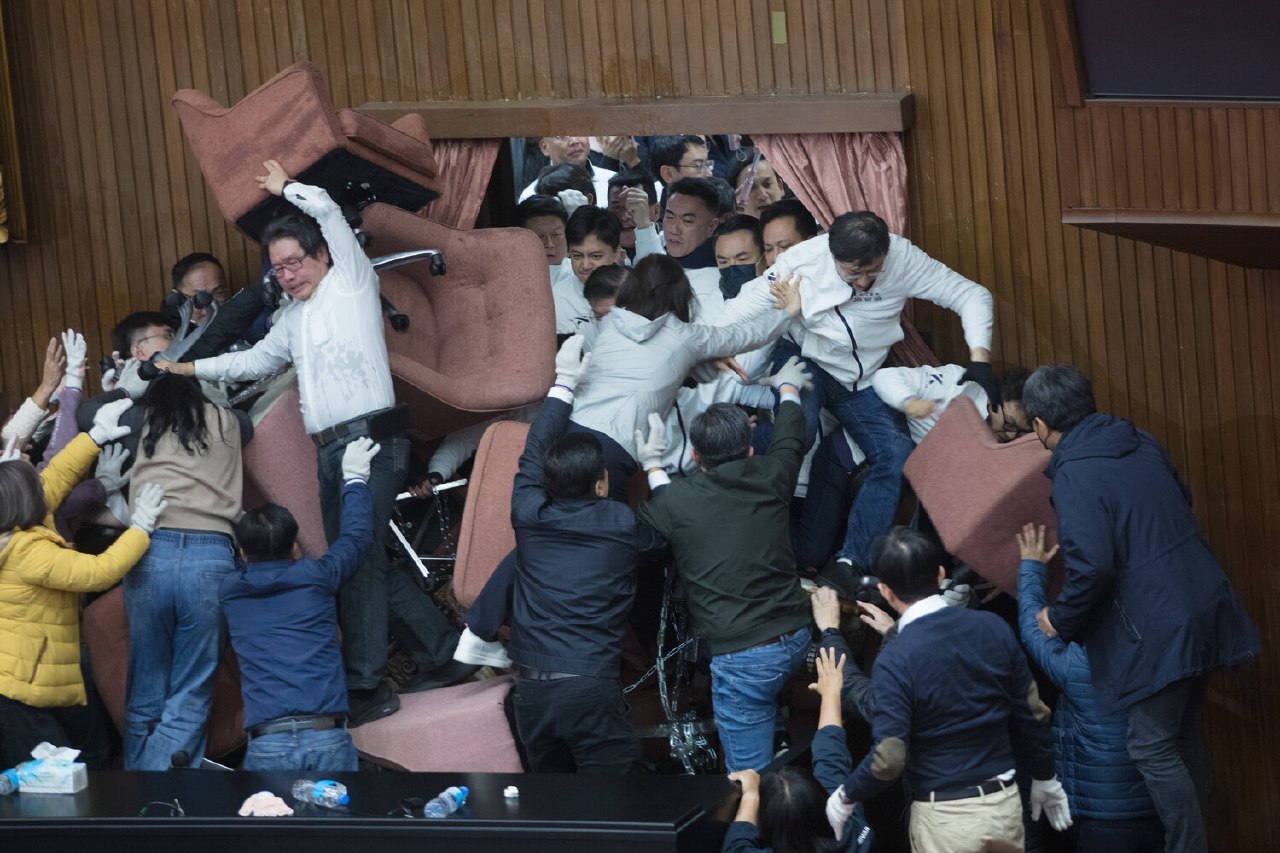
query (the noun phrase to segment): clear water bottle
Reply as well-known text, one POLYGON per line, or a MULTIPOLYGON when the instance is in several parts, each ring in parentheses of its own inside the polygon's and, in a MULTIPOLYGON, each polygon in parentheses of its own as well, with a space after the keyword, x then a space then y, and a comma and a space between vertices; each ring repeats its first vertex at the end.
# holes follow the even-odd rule
POLYGON ((295 800, 330 808, 349 804, 349 799, 346 787, 342 784, 332 780, 323 780, 315 781, 304 779, 300 779, 293 784, 292 793, 295 800))
POLYGON ((464 804, 469 793, 469 788, 465 786, 455 786, 447 789, 425 805, 423 811, 424 818, 443 818, 455 812, 464 804))
POLYGON ((0 795, 7 795, 17 790, 19 786, 19 778, 16 769, 9 769, 0 773, 0 795))

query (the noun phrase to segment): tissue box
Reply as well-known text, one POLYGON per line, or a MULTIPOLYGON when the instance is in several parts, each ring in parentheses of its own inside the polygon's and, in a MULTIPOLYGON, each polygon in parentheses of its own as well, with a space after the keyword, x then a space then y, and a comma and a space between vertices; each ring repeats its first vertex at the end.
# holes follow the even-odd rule
POLYGON ((87 769, 85 763, 77 762, 51 761, 46 759, 28 762, 18 767, 19 789, 21 794, 38 793, 49 793, 58 794, 75 793, 87 787, 87 769))

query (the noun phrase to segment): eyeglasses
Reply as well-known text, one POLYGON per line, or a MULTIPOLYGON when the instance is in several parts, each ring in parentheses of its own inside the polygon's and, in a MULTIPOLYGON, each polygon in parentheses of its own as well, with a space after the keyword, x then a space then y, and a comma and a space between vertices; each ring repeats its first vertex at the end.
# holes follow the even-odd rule
POLYGON ((161 338, 167 341, 172 341, 174 337, 174 331, 166 329, 165 330, 142 337, 136 340, 134 344, 139 344, 154 338, 161 338))
POLYGON ((678 168, 684 170, 691 170, 697 172, 708 172, 712 171, 713 164, 711 160, 707 159, 701 159, 688 163, 679 163, 678 168))
POLYGON ((1030 426, 1024 427, 1011 417, 1006 408, 1006 404, 1002 403, 1000 407, 1000 411, 1002 416, 1002 425, 998 432, 999 434, 1004 436, 1011 441, 1024 435, 1030 434, 1033 430, 1030 426))
POLYGON ((869 282, 874 282, 884 273, 883 269, 868 270, 859 268, 853 268, 843 263, 837 262, 837 272, 842 281, 846 283, 851 283, 861 279, 865 279, 869 282))
POLYGON ((272 272, 277 276, 286 271, 295 272, 300 269, 307 256, 287 259, 271 266, 272 272))

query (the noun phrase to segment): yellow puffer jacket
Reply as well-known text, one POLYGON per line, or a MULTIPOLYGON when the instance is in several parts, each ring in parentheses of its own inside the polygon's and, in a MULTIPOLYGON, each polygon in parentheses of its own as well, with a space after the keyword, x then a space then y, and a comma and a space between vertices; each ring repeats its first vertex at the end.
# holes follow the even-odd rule
POLYGON ((86 703, 80 664, 78 593, 104 590, 117 583, 146 552, 150 538, 138 528, 130 528, 100 556, 80 554, 55 532, 52 512, 84 476, 98 455, 99 447, 84 433, 72 440, 41 474, 49 514, 42 524, 25 530, 16 529, 0 537, 0 694, 35 707, 58 707, 86 703))

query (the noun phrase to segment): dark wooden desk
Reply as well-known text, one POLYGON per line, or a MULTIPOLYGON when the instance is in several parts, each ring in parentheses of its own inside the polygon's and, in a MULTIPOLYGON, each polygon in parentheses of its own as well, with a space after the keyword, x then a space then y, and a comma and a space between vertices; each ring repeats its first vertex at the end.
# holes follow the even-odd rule
POLYGON ((257 773, 186 770, 160 773, 114 772, 91 774, 89 788, 74 795, 16 794, 0 798, 0 836, 5 850, 18 850, 24 841, 43 853, 132 853, 215 850, 224 853, 261 850, 280 853, 332 851, 387 853, 404 850, 525 851, 717 851, 737 801, 736 787, 721 776, 638 776, 624 777, 512 774, 329 773, 348 787, 351 802, 346 813, 295 804, 292 817, 244 818, 235 814, 245 798, 268 789, 288 801, 296 773, 257 773), (404 797, 431 798, 450 785, 468 785, 471 795, 461 812, 443 820, 384 816, 404 797), (143 818, 138 813, 150 801, 172 801, 176 796, 187 816, 168 818, 168 809, 152 806, 143 818), (506 800, 501 793, 508 784, 520 788, 520 799, 506 800))

